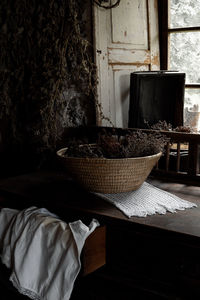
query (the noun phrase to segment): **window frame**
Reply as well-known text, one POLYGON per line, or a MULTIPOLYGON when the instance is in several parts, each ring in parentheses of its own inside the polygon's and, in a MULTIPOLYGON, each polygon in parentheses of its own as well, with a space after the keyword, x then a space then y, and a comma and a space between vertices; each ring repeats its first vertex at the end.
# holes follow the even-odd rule
MULTIPOLYGON (((171 142, 177 143, 177 163, 175 172, 168 169, 169 165, 170 146, 168 146, 165 156, 166 160, 166 165, 164 169, 159 169, 159 165, 154 171, 156 176, 172 181, 188 184, 200 186, 200 134, 198 133, 171 132, 165 131, 167 132, 162 132, 169 137, 171 142), (189 143, 188 156, 188 170, 185 172, 181 172, 179 168, 180 166, 180 145, 185 142, 189 143)), ((158 6, 159 30, 159 35, 160 57, 160 69, 168 71, 169 47, 169 35, 174 32, 189 32, 200 31, 200 26, 194 27, 169 28, 169 0, 157 0, 158 6)), ((186 83, 184 88, 196 89, 200 89, 200 83, 186 83)))
MULTIPOLYGON (((169 41, 169 37, 171 33, 180 32, 194 32, 199 31, 200 33, 200 26, 190 27, 185 27, 169 28, 169 0, 158 0, 158 5, 159 25, 159 34, 160 54, 160 69, 163 70, 168 70, 169 68, 169 41)), ((200 89, 200 83, 186 83, 184 88, 199 89, 200 89)))

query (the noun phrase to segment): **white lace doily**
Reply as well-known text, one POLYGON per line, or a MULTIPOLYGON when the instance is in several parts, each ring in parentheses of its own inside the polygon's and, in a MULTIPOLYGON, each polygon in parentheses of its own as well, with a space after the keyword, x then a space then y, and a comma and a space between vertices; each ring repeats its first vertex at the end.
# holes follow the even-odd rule
POLYGON ((177 210, 183 210, 189 208, 196 207, 197 205, 188 201, 182 199, 170 193, 160 189, 146 182, 145 181, 141 187, 138 190, 124 193, 111 194, 107 194, 97 193, 96 194, 114 205, 119 209, 128 217, 136 216, 139 217, 145 217, 148 215, 152 215, 157 213, 160 214, 166 214, 167 211, 173 213, 177 210))

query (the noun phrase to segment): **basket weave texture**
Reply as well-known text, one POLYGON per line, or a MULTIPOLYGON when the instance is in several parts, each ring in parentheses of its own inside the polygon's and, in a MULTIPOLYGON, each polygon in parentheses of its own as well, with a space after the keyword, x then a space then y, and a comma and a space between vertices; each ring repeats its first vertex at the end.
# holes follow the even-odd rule
POLYGON ((67 157, 65 154, 67 148, 64 148, 57 151, 57 155, 59 158, 62 164, 71 174, 79 183, 81 185, 86 189, 92 192, 107 193, 116 193, 132 191, 138 189, 146 179, 157 162, 162 154, 160 153, 150 156, 131 158, 108 159, 104 158, 85 158, 67 157))

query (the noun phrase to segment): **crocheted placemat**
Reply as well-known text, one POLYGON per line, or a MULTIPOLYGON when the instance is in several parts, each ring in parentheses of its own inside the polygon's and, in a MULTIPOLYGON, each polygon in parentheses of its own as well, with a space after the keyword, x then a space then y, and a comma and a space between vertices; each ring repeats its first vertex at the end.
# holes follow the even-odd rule
POLYGON ((197 207, 197 205, 188 201, 182 199, 170 193, 160 189, 146 182, 145 181, 140 188, 135 191, 128 192, 124 193, 110 194, 94 193, 96 194, 105 200, 111 203, 124 213, 129 218, 133 216, 141 217, 145 217, 148 215, 152 215, 157 213, 160 214, 166 214, 167 211, 173 213, 177 210, 183 210, 187 208, 197 207))

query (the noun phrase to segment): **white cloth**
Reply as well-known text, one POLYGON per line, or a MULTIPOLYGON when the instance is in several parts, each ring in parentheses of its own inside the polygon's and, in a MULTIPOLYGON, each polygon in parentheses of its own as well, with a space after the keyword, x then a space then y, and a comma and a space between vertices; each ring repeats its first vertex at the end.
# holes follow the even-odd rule
POLYGON ((2 262, 11 270, 10 280, 20 293, 26 295, 32 299, 41 300, 65 300, 69 299, 73 288, 74 282, 81 268, 80 255, 86 239, 94 230, 99 224, 97 220, 93 219, 91 223, 88 227, 79 220, 68 224, 60 220, 56 215, 52 214, 44 208, 40 209, 31 206, 30 208, 20 211, 7 208, 2 209, 0 213, 0 254, 2 262))
POLYGON ((156 213, 160 214, 164 214, 168 211, 172 213, 176 212, 176 210, 184 210, 185 208, 189 208, 196 207, 197 205, 188 201, 182 199, 170 193, 160 189, 146 182, 144 182, 142 186, 138 189, 134 191, 122 193, 113 194, 109 194, 97 193, 96 194, 105 200, 111 203, 124 213, 129 218, 133 216, 141 217, 145 217, 148 215, 152 215, 156 213))

